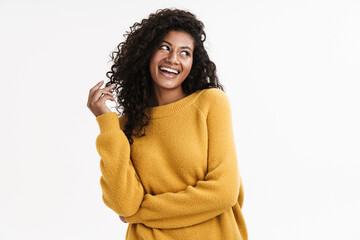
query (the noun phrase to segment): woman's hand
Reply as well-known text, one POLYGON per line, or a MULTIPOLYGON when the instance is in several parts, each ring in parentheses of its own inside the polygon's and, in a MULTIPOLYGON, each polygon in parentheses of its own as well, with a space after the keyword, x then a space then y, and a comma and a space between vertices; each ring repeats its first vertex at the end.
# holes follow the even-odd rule
POLYGON ((120 220, 125 223, 127 223, 124 217, 119 215, 120 220))
POLYGON ((87 106, 90 110, 95 116, 96 117, 102 114, 111 112, 109 108, 105 105, 106 100, 116 101, 113 97, 113 95, 110 91, 110 89, 114 88, 116 84, 111 84, 110 86, 100 89, 101 85, 102 85, 103 81, 98 82, 93 88, 90 89, 87 106))

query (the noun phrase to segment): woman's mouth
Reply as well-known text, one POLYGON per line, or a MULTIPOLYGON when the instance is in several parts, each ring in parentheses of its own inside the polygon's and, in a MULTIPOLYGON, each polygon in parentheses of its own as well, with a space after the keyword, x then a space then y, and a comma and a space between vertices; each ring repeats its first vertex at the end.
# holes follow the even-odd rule
POLYGON ((177 76, 180 72, 174 69, 166 67, 159 67, 160 73, 164 76, 168 78, 173 78, 177 76))

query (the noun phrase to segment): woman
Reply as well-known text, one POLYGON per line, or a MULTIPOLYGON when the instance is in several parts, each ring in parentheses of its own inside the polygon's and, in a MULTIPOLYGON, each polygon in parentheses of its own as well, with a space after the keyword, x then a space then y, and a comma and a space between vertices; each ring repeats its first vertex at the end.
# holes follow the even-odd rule
POLYGON ((230 104, 222 86, 217 79, 215 64, 210 60, 203 44, 206 38, 203 24, 192 13, 176 9, 164 9, 158 11, 139 23, 135 23, 126 34, 126 40, 118 45, 118 49, 112 56, 114 63, 107 75, 111 80, 102 88, 102 80, 90 90, 88 106, 95 116, 101 132, 96 140, 97 151, 101 157, 101 183, 104 203, 118 214, 123 221, 129 223, 125 239, 247 239, 247 230, 241 210, 243 201, 243 187, 239 172, 232 128, 230 104), (121 117, 106 107, 105 100, 114 100, 113 89, 117 99, 117 109, 123 109, 121 117))

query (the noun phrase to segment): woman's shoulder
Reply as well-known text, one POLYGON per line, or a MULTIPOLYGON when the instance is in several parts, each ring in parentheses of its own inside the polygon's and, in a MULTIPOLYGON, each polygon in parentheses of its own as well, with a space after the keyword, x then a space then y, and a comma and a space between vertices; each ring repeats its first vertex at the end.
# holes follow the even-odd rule
POLYGON ((200 98, 198 98, 205 102, 210 102, 208 103, 219 101, 228 101, 228 98, 226 93, 222 90, 218 88, 207 88, 209 89, 204 89, 201 91, 200 98))
POLYGON ((197 102, 197 106, 204 112, 208 112, 210 108, 213 108, 219 106, 224 106, 229 105, 229 100, 227 95, 223 90, 216 88, 207 88, 209 89, 204 89, 202 90, 197 102))
POLYGON ((205 96, 210 97, 221 95, 224 95, 225 93, 224 91, 218 88, 209 88, 201 90, 201 95, 205 96))

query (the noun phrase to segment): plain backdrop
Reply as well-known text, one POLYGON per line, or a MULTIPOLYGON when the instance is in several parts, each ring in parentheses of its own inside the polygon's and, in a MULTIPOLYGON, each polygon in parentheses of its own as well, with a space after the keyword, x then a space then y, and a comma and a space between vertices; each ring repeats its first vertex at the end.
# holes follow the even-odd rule
MULTIPOLYGON (((277 240, 318 239, 360 239, 359 216, 360 184, 360 93, 360 2, 355 0, 313 0, 291 1, 282 0, 210 1, 185 0, 181 1, 69 1, 32 1, 0 0, 1 157, 0 174, 0 239, 8 240, 19 239, 124 239, 127 227, 102 201, 100 183, 100 159, 94 143, 99 131, 95 117, 86 106, 89 90, 100 80, 107 80, 105 74, 111 67, 109 55, 123 39, 123 35, 133 23, 141 20, 160 8, 175 7, 191 11, 204 23, 207 36, 206 46, 212 60, 216 63, 219 77, 231 102, 233 123, 240 173, 244 182, 245 196, 243 211, 251 240, 273 239, 277 240)), ((108 101, 109 108, 115 106, 108 101)))

